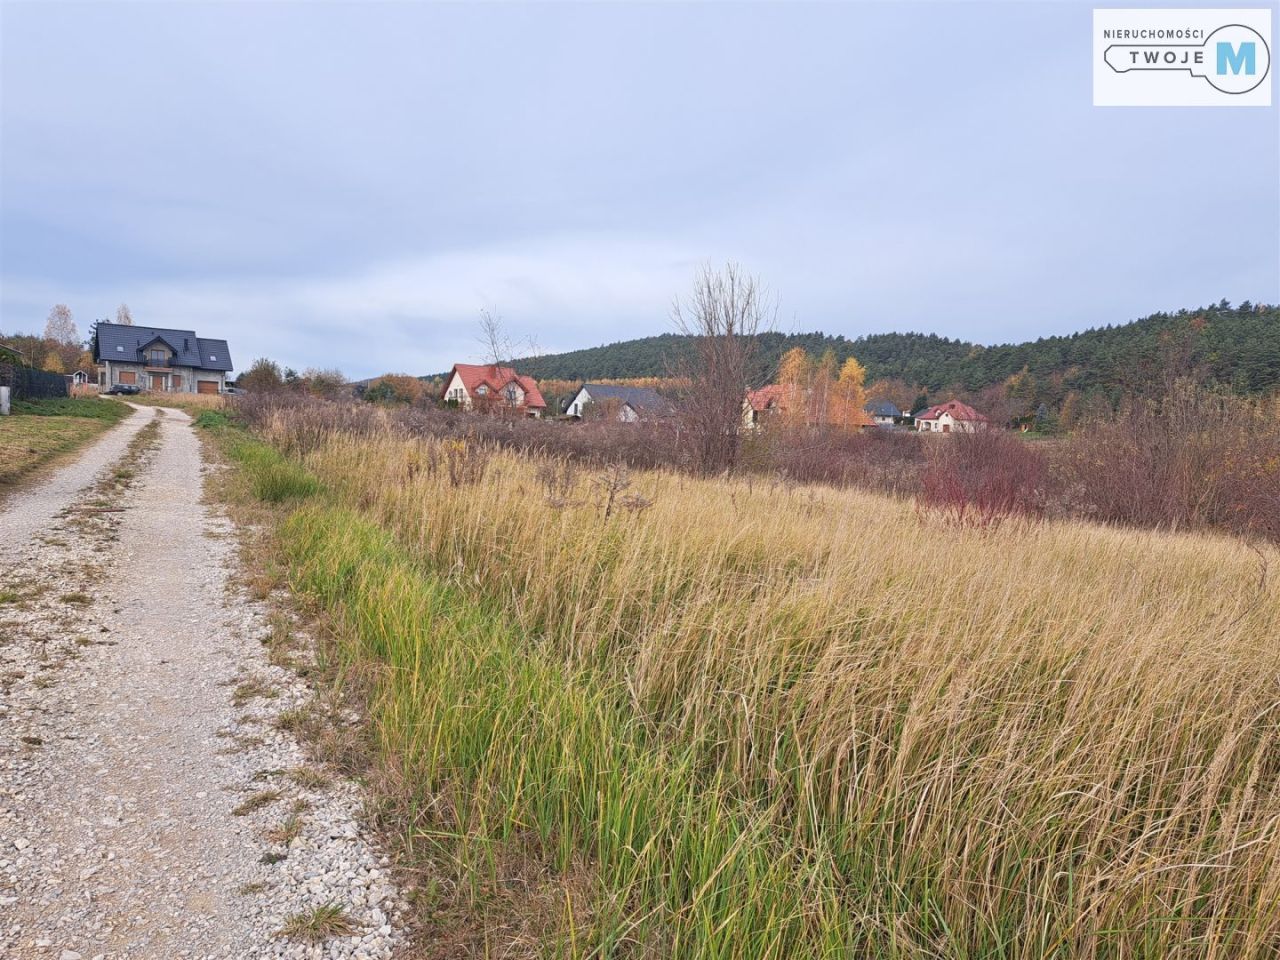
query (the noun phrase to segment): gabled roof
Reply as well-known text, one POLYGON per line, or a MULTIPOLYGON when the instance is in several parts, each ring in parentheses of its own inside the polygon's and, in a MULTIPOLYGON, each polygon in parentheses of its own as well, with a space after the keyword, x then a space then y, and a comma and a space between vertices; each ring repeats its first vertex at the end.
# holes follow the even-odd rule
POLYGON ((669 416, 675 414, 675 407, 669 400, 650 388, 592 383, 584 383, 579 392, 585 389, 592 402, 615 400, 630 407, 638 414, 644 416, 669 416))
POLYGON ((966 404, 956 400, 952 400, 945 403, 932 406, 914 415, 916 420, 935 420, 944 414, 948 414, 955 420, 990 422, 987 417, 966 404))
POLYGON ((546 403, 540 392, 537 382, 531 377, 524 375, 517 375, 516 380, 525 391, 525 397, 524 406, 532 408, 546 408, 546 403))
POLYGON ((769 384, 759 389, 747 392, 747 401, 753 411, 759 412, 778 407, 781 403, 787 391, 783 385, 777 384, 769 384))
POLYGON ((455 364, 445 381, 446 390, 454 372, 460 377, 468 394, 474 396, 478 387, 485 386, 494 394, 499 394, 512 381, 516 382, 525 393, 524 406, 531 408, 545 408, 546 404, 535 381, 530 377, 517 374, 513 368, 491 364, 455 364))
POLYGON ((891 402, 886 400, 869 403, 864 407, 865 411, 875 416, 890 417, 898 417, 902 415, 901 411, 896 405, 891 402))
POLYGON ((173 342, 165 335, 166 331, 157 331, 156 335, 139 344, 139 350, 144 352, 154 344, 161 343, 167 346, 176 354, 180 354, 183 351, 182 340, 177 337, 172 338, 178 342, 173 342))
POLYGON ((145 362, 145 349, 159 339, 173 351, 173 365, 227 372, 234 370, 226 340, 198 338, 194 331, 168 328, 159 328, 98 322, 94 344, 94 358, 98 361, 104 360, 140 363, 145 362))

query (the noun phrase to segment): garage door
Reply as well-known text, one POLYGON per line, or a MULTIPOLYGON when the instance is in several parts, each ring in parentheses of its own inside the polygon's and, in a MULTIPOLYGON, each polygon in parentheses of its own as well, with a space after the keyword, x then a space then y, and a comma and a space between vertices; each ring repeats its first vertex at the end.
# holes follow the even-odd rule
POLYGON ((217 394, 219 385, 216 381, 198 381, 197 386, 198 393, 203 394, 217 394))

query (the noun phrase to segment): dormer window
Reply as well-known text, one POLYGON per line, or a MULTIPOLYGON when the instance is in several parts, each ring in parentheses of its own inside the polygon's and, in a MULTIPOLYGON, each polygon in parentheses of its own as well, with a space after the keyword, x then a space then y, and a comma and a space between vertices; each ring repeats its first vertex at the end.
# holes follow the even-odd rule
POLYGON ((150 361, 153 366, 159 366, 164 364, 166 358, 165 351, 157 348, 149 351, 150 361))
POLYGON ((477 395, 483 396, 488 394, 488 388, 484 385, 479 385, 476 390, 477 395))

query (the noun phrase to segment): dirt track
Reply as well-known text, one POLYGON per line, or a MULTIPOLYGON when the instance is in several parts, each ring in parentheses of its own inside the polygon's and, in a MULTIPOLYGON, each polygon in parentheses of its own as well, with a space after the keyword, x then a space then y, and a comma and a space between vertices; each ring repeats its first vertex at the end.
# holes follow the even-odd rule
POLYGON ((236 559, 230 523, 201 502, 205 464, 199 439, 184 413, 143 408, 47 481, 12 498, 0 513, 0 672, 0 956, 110 958, 322 956, 387 957, 395 945, 395 892, 357 824, 359 795, 349 782, 323 787, 289 771, 313 768, 278 717, 310 702, 311 694, 292 672, 267 662, 262 639, 269 631, 267 610, 236 591, 230 575, 236 559), (352 930, 320 948, 277 935, 290 918, 332 901, 347 910, 352 930))

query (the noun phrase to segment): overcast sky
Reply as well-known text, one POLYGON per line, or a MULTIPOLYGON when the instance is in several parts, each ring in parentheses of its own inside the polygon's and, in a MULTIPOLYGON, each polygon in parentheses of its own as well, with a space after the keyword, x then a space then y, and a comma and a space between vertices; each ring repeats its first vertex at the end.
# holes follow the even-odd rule
POLYGON ((238 368, 265 354, 297 367, 338 366, 354 378, 389 371, 434 372, 479 356, 475 322, 482 307, 501 313, 510 332, 552 352, 671 330, 670 305, 703 262, 739 261, 778 295, 781 328, 846 334, 918 329, 990 343, 1034 338, 1222 299, 1280 302, 1280 123, 1277 108, 1094 108, 1091 104, 1091 3, 434 5, 415 3, 2 3, 0 7, 0 331, 40 331, 52 303, 67 302, 83 328, 127 300, 137 321, 229 339, 238 368))

